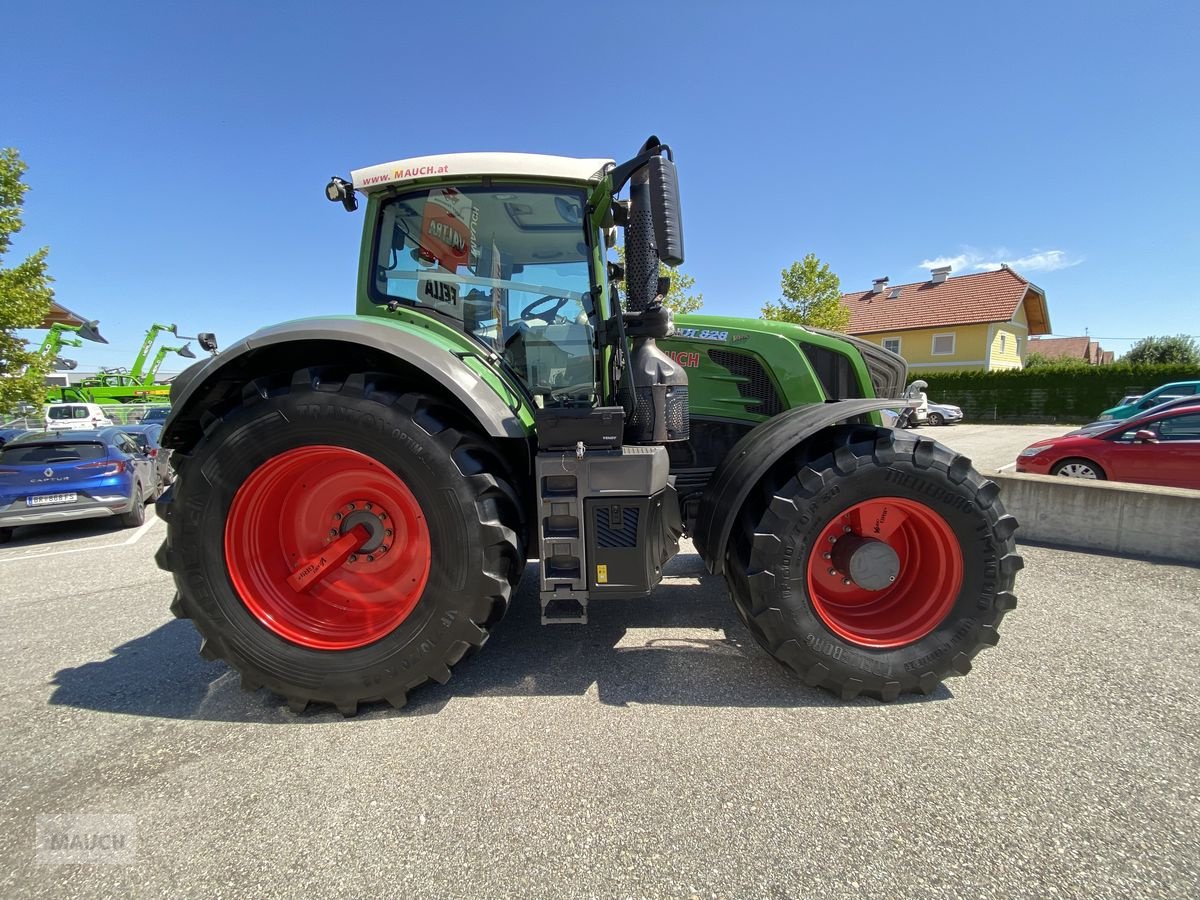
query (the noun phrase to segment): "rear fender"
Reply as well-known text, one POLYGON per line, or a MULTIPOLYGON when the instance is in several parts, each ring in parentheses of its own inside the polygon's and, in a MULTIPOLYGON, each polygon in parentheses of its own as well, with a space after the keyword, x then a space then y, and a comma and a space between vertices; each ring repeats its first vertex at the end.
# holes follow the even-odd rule
POLYGON ((243 387, 255 378, 287 367, 348 362, 366 366, 388 367, 411 374, 416 388, 439 387, 471 416, 489 437, 525 438, 532 428, 532 416, 520 394, 483 363, 483 351, 456 350, 445 340, 407 325, 373 317, 331 317, 300 320, 262 329, 220 353, 185 370, 171 385, 172 409, 165 422, 160 444, 171 449, 188 449, 198 441, 210 417, 241 398, 243 387))
POLYGON ((810 405, 790 409, 757 426, 736 443, 714 472, 703 494, 693 533, 694 544, 712 574, 723 573, 725 554, 732 528, 750 491, 775 463, 796 446, 825 428, 858 416, 884 409, 905 405, 903 401, 892 399, 862 399, 810 405))

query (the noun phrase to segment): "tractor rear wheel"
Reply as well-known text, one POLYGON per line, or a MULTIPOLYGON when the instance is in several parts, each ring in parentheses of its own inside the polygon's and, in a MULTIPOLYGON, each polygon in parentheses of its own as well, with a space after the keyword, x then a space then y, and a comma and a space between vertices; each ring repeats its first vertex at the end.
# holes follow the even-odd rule
POLYGON ((226 660, 241 676, 243 689, 269 688, 300 712, 311 702, 329 703, 348 716, 362 703, 381 699, 403 707, 411 690, 430 680, 445 684, 457 662, 482 645, 505 611, 524 559, 520 508, 502 457, 445 402, 429 395, 399 392, 387 376, 308 369, 277 379, 262 379, 244 393, 244 403, 209 425, 202 440, 181 465, 166 510, 169 531, 159 561, 174 572, 178 595, 171 609, 179 617, 192 619, 202 637, 201 655, 226 660))
POLYGON ((1014 551, 1015 518, 1004 514, 997 485, 976 474, 968 459, 928 439, 868 426, 841 426, 822 436, 829 441, 812 457, 775 466, 746 502, 724 566, 732 597, 753 636, 774 657, 800 674, 808 685, 825 687, 847 700, 862 694, 890 701, 909 691, 931 692, 945 677, 966 674, 980 649, 998 643, 1000 620, 1017 605, 1012 590, 1022 560, 1014 551))

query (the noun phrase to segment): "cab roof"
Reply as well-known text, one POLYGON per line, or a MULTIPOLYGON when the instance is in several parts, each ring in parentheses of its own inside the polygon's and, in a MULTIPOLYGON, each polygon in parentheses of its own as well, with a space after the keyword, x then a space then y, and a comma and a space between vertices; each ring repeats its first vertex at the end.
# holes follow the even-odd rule
POLYGON ((472 152, 416 157, 377 165, 352 171, 351 176, 354 189, 361 192, 369 192, 398 184, 423 180, 462 176, 507 176, 593 183, 601 179, 606 168, 615 165, 615 160, 598 158, 584 159, 536 154, 497 152, 472 152))

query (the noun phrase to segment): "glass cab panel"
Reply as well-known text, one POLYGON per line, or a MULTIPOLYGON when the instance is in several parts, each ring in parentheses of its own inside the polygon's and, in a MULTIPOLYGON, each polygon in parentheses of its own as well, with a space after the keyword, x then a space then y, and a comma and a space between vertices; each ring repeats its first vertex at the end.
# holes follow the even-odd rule
POLYGON ((393 300, 451 322, 503 357, 542 406, 595 405, 597 374, 593 306, 584 190, 568 187, 518 185, 508 186, 439 186, 399 194, 383 202, 375 254, 372 299, 380 303, 393 300))

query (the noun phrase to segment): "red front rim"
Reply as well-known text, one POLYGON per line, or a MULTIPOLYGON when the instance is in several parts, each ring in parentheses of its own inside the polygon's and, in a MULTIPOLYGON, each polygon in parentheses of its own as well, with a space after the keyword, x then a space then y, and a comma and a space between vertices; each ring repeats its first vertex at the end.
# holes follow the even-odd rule
POLYGON ((823 530, 809 555, 807 581, 813 607, 828 628, 845 640, 864 647, 885 648, 904 646, 925 637, 941 623, 953 606, 962 586, 963 566, 961 547, 950 525, 936 512, 919 502, 895 497, 882 497, 855 504, 836 517, 823 530), (899 565, 893 580, 880 590, 867 590, 855 583, 848 573, 837 569, 836 543, 849 536, 884 542, 894 551, 899 565))
POLYGON ((357 451, 335 446, 317 445, 288 450, 264 462, 247 478, 234 497, 226 523, 224 545, 230 578, 245 607, 270 631, 301 646, 327 650, 345 650, 370 644, 396 629, 415 608, 428 579, 431 558, 429 530, 420 505, 403 480, 385 466, 357 451), (322 578, 300 589, 293 586, 297 571, 328 553, 330 547, 357 543, 353 537, 337 543, 355 523, 371 537, 339 564, 334 557, 322 578))

